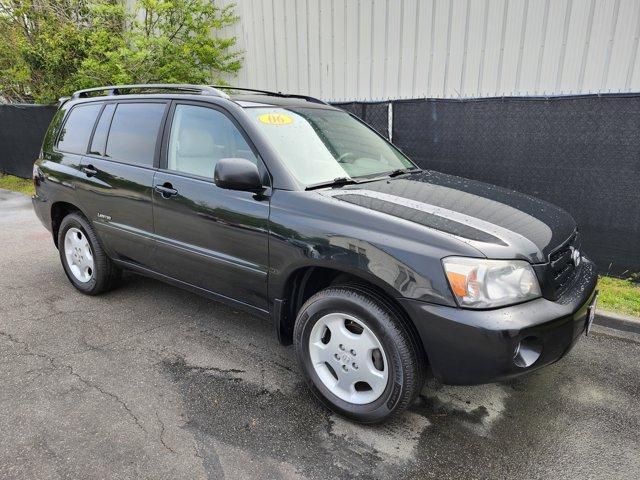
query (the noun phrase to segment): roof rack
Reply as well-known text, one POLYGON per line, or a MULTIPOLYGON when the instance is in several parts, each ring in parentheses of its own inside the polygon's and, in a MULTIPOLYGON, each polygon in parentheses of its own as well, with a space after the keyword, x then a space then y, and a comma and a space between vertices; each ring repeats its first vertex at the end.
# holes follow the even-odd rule
POLYGON ((212 86, 204 85, 182 84, 132 84, 128 85, 118 85, 98 87, 80 90, 73 93, 72 98, 75 99, 88 97, 87 93, 95 92, 106 91, 108 96, 121 95, 121 90, 143 90, 147 89, 166 90, 174 90, 186 93, 194 93, 204 95, 210 95, 225 98, 230 98, 227 94, 212 86))
POLYGON ((229 86, 219 85, 212 85, 213 88, 229 90, 235 90, 243 92, 251 92, 258 93, 270 96, 274 96, 284 98, 296 98, 306 100, 310 102, 328 105, 328 103, 318 98, 304 95, 292 94, 287 94, 280 92, 276 92, 250 88, 229 86))

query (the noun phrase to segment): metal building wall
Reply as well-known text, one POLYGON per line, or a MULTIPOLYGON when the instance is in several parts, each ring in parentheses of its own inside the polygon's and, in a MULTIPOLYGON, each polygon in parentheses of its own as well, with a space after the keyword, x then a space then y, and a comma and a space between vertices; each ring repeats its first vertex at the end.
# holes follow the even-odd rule
POLYGON ((459 98, 503 96, 553 95, 598 92, 640 92, 640 64, 638 48, 640 33, 640 0, 221 0, 225 3, 236 2, 240 23, 222 33, 237 35, 239 48, 245 51, 244 69, 230 83, 246 86, 309 94, 333 101, 415 98, 459 98))

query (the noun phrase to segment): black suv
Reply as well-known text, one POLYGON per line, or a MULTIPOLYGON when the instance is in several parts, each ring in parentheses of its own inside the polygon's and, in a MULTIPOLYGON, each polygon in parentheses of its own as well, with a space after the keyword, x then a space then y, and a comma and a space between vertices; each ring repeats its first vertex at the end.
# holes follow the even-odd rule
POLYGON ((66 275, 78 291, 95 295, 113 287, 124 268, 148 275, 271 319, 280 342, 293 343, 302 372, 313 393, 332 410, 359 422, 375 423, 405 409, 421 390, 427 372, 449 384, 475 384, 513 377, 553 363, 567 353, 593 320, 597 274, 593 263, 580 253, 580 240, 574 220, 566 212, 542 200, 490 185, 419 168, 396 148, 354 116, 311 97, 233 88, 231 97, 220 88, 186 85, 128 85, 78 91, 61 105, 47 133, 40 157, 34 165, 35 212, 53 235, 66 275))

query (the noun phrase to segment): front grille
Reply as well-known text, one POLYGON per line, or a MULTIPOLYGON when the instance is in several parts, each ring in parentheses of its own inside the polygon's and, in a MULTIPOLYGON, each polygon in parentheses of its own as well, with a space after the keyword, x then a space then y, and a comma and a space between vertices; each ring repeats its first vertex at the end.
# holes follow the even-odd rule
POLYGON ((572 257, 574 250, 580 250, 580 243, 577 231, 566 244, 558 250, 550 255, 550 264, 552 276, 552 284, 556 298, 564 292, 571 282, 574 277, 576 270, 576 265, 572 257))

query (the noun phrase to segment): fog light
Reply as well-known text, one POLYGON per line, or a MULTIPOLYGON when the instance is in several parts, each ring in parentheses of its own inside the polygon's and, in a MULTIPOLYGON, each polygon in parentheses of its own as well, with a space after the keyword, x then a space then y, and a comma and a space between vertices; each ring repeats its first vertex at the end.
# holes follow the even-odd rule
POLYGON ((514 353, 514 363, 521 368, 527 368, 534 364, 541 356, 542 346, 540 339, 531 336, 525 338, 518 343, 514 353))

